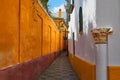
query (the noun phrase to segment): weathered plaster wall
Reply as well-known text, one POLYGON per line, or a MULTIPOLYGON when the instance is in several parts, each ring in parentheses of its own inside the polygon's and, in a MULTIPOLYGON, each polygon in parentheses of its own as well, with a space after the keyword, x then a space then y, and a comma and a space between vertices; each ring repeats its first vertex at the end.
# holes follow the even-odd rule
POLYGON ((0 17, 0 25, 1 29, 0 30, 0 69, 5 68, 11 65, 11 66, 15 64, 20 63, 26 62, 41 56, 41 57, 50 54, 61 51, 64 49, 65 49, 64 44, 64 37, 63 39, 64 34, 62 33, 60 33, 52 19, 51 19, 41 5, 36 0, 32 0, 26 1, 25 0, 11 1, 3 0, 5 1, 0 2, 0 10, 1 8, 0 17))
POLYGON ((95 44, 94 43, 93 36, 92 38, 91 30, 96 27, 96 15, 95 17, 96 11, 96 0, 74 0, 75 2, 74 9, 70 17, 71 17, 71 21, 69 23, 69 33, 68 35, 69 39, 68 43, 69 49, 69 57, 72 65, 74 69, 78 75, 79 79, 82 80, 95 80, 96 74, 96 70, 95 66, 96 62, 96 53, 97 53, 95 44), (81 36, 79 33, 79 27, 80 29, 79 22, 79 8, 82 7, 83 13, 83 33, 81 36), (73 54, 73 39, 72 35, 73 31, 75 35, 75 57, 73 54))
MULTIPOLYGON (((118 77, 120 70, 120 66, 119 68, 120 62, 120 53, 119 55, 120 50, 119 49, 120 31, 119 31, 120 29, 119 24, 120 26, 119 20, 120 22, 120 1, 118 0, 81 0, 75 0, 75 6, 72 14, 71 15, 71 19, 72 19, 69 23, 69 30, 70 32, 68 36, 69 38, 69 50, 70 54, 73 54, 73 45, 72 32, 76 33, 75 34, 75 43, 76 41, 75 48, 75 59, 77 55, 77 59, 78 58, 97 65, 96 68, 98 70, 96 74, 100 77, 99 78, 98 80, 104 79, 115 80, 119 80, 119 75, 118 77), (95 46, 93 39, 92 34, 91 36, 91 31, 93 28, 97 28, 98 27, 112 27, 113 29, 113 34, 108 36, 108 45, 106 44, 96 44, 95 46), (83 35, 80 35, 78 31, 79 29, 79 17, 78 19, 79 13, 79 9, 80 5, 83 9, 83 35), (108 64, 108 69, 107 67, 108 64)), ((78 68, 77 67, 75 62, 72 62, 74 69, 78 68)), ((70 59, 74 60, 74 58, 70 58, 70 59)), ((80 61, 79 59, 78 61, 80 61)))
POLYGON ((87 60, 87 61, 92 63, 95 64, 95 59, 96 49, 96 45, 95 47, 94 42, 91 34, 91 30, 95 27, 96 27, 96 21, 95 23, 96 19, 95 14, 96 6, 95 8, 96 3, 95 0, 90 1, 88 0, 76 0, 75 3, 74 9, 72 14, 71 15, 71 21, 69 23, 69 31, 70 33, 68 34, 69 40, 69 44, 71 44, 69 48, 69 50, 71 53, 73 49, 72 46, 73 48, 72 41, 73 43, 72 38, 72 32, 76 33, 75 34, 75 53, 76 53, 75 55, 83 59, 87 60), (79 13, 79 8, 82 7, 83 11, 83 35, 80 35, 79 32, 79 17, 78 19, 79 13), (93 9, 92 10, 92 11, 89 10, 93 9))
POLYGON ((1 9, 0 14, 0 68, 1 68, 12 65, 13 64, 17 64, 18 62, 18 55, 19 49, 18 51, 19 46, 18 45, 19 41, 18 37, 19 39, 19 0, 15 1, 13 0, 9 1, 5 0, 4 1, 0 1, 0 11, 1 9))

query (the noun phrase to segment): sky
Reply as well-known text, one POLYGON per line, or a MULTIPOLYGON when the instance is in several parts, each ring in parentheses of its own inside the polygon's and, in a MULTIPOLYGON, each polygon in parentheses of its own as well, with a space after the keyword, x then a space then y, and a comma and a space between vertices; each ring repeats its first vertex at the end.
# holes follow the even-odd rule
POLYGON ((60 8, 62 9, 62 12, 65 12, 65 10, 64 6, 66 2, 65 0, 49 0, 48 4, 49 8, 49 10, 53 13, 57 13, 60 8))

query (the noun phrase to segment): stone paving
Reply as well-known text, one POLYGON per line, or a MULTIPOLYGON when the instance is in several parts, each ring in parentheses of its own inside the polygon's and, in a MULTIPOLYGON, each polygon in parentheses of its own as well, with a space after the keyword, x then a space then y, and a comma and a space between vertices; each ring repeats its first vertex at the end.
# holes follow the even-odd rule
POLYGON ((66 57, 66 52, 63 52, 50 66, 45 72, 41 75, 39 80, 78 80, 78 79, 70 64, 67 55, 66 57))

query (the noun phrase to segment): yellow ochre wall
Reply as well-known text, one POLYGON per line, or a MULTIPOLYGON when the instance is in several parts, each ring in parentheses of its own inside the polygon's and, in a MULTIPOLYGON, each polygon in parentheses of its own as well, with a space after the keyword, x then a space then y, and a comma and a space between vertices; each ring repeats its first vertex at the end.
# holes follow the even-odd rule
POLYGON ((95 65, 88 62, 84 60, 79 58, 76 56, 72 57, 72 55, 73 54, 69 53, 69 58, 73 68, 78 76, 79 78, 79 80, 95 80, 95 71, 96 73, 95 69, 95 65))
POLYGON ((19 35, 19 0, 14 0, 16 1, 12 0, 8 1, 9 0, 0 0, 0 68, 7 67, 5 66, 10 66, 12 64, 16 64, 18 61, 18 45, 19 39, 18 41, 19 35))
MULTIPOLYGON (((70 62, 75 71, 79 78, 79 80, 96 80, 96 76, 95 78, 96 74, 96 69, 95 65, 88 62, 84 60, 79 58, 76 56, 72 57, 72 55, 69 51, 69 56, 70 62)), ((109 66, 108 69, 108 80, 120 80, 120 66, 109 66)))
POLYGON ((65 47, 59 45, 63 45, 64 40, 63 37, 64 35, 61 34, 54 23, 47 14, 44 9, 40 6, 36 0, 15 0, 17 1, 11 0, 2 0, 4 1, 0 1, 0 10, 1 8, 0 15, 0 54, 0 69, 8 67, 8 66, 23 62, 30 60, 31 60, 38 57, 43 56, 56 52, 62 51, 65 47))
POLYGON ((120 66, 109 66, 108 69, 108 80, 120 80, 120 66))

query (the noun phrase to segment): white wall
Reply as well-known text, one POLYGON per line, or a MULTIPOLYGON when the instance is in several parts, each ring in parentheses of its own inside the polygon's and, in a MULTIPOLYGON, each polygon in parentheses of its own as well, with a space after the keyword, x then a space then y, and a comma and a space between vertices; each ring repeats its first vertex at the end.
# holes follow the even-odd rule
POLYGON ((108 45, 108 51, 109 55, 108 53, 109 60, 108 63, 109 61, 109 65, 114 66, 120 65, 120 0, 97 0, 96 9, 97 27, 113 27, 114 32, 113 33, 113 34, 109 36, 108 45))
POLYGON ((71 21, 69 23, 69 29, 70 33, 69 34, 69 51, 72 52, 72 39, 71 35, 72 37, 72 32, 75 32, 75 50, 76 56, 77 56, 85 60, 94 64, 95 64, 96 49, 96 45, 95 47, 92 36, 90 32, 92 28, 93 29, 95 26, 96 28, 96 17, 95 19, 96 15, 95 17, 96 7, 96 3, 95 1, 97 0, 75 0, 75 4, 73 12, 71 15, 71 21), (79 33, 79 9, 80 5, 83 9, 83 25, 84 31, 82 37, 79 33))
POLYGON ((107 80, 107 65, 114 66, 119 66, 120 64, 120 28, 120 0, 75 0, 75 7, 73 12, 71 15, 71 20, 69 23, 69 31, 71 31, 71 33, 69 33, 69 49, 70 52, 73 52, 72 42, 72 38, 72 32, 75 32, 75 50, 76 56, 94 64, 96 64, 96 80, 107 80), (113 27, 114 32, 113 33, 113 34, 109 36, 108 43, 108 45, 104 44, 99 44, 95 45, 90 31, 92 31, 90 30, 97 27, 113 27), (79 33, 79 7, 82 6, 83 10, 83 34, 82 37, 79 33))

